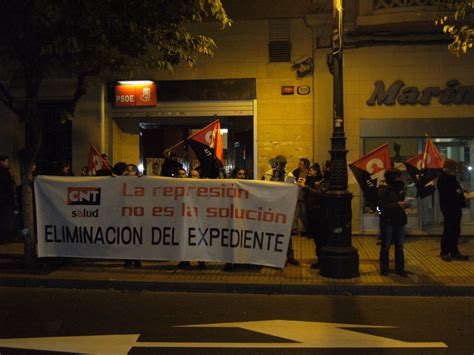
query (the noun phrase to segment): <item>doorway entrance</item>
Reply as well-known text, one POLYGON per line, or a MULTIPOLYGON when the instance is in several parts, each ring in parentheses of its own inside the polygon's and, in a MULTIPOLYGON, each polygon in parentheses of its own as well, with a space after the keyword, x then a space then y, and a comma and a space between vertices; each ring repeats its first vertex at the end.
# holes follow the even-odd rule
MULTIPOLYGON (((163 151, 168 148, 185 139, 190 135, 214 121, 216 117, 211 116, 207 117, 173 117, 153 118, 153 122, 140 122, 139 126, 140 146, 140 158, 145 175, 161 175, 160 167, 164 161, 163 151)), ((253 116, 239 116, 237 117, 220 117, 221 123, 221 132, 225 159, 224 170, 226 177, 231 177, 233 170, 237 167, 246 168, 253 178, 254 154, 254 147, 253 116)), ((182 144, 174 149, 178 162, 182 164, 188 174, 190 170, 199 165, 199 161, 190 147, 186 144, 182 144)))

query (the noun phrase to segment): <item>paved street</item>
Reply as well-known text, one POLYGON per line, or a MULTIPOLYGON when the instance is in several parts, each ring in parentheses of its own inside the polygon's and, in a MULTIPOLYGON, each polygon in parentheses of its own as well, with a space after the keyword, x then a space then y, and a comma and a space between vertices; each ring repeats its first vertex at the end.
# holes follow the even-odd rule
POLYGON ((474 350, 474 298, 412 297, 311 296, 165 293, 15 288, 1 288, 0 293, 0 354, 34 354, 32 350, 11 349, 5 346, 51 351, 126 354, 243 354, 323 354, 472 354, 474 350))

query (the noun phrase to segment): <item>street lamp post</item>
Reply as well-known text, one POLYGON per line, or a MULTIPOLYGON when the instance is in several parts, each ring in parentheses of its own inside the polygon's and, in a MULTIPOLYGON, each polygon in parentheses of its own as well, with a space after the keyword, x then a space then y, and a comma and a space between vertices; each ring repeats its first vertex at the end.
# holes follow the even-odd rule
POLYGON ((329 178, 329 187, 323 198, 324 209, 326 214, 327 230, 327 244, 322 250, 319 260, 320 274, 327 277, 336 278, 351 278, 359 275, 359 261, 358 250, 351 245, 351 203, 352 195, 348 190, 347 152, 345 143, 343 101, 343 0, 333 0, 333 19, 334 23, 332 52, 333 86, 333 131, 331 139, 331 164, 329 178))

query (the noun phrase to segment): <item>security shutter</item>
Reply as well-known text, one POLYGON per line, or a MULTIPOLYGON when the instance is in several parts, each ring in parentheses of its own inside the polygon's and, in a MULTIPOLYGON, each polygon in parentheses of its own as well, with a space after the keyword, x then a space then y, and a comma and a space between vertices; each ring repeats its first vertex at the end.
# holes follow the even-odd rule
POLYGON ((269 20, 269 62, 291 62, 291 30, 290 21, 286 19, 277 19, 275 20, 269 20))

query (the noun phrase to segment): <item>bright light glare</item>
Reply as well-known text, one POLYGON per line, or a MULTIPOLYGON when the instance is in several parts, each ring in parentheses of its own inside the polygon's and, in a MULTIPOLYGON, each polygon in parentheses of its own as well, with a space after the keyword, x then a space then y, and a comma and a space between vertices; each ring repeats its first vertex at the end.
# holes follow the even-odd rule
POLYGON ((141 173, 145 172, 144 171, 144 167, 142 163, 141 162, 138 166, 138 171, 141 173))
POLYGON ((220 130, 221 136, 223 134, 227 134, 228 133, 228 129, 226 128, 221 128, 220 130))
POLYGON ((146 85, 153 84, 153 81, 147 80, 139 80, 133 81, 134 80, 130 81, 118 81, 119 84, 124 85, 146 85))
POLYGON ((472 171, 472 166, 468 166, 467 169, 470 171, 472 171))

